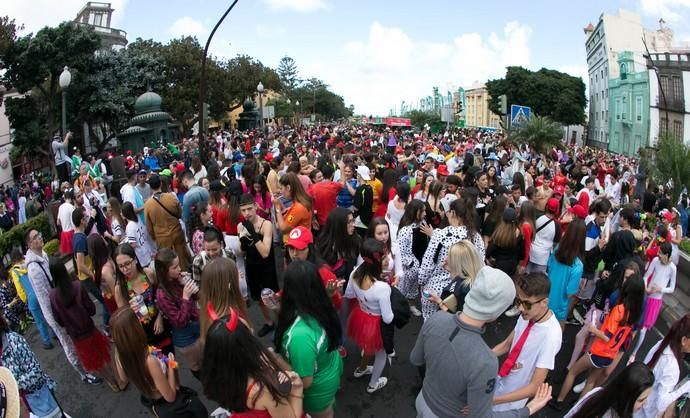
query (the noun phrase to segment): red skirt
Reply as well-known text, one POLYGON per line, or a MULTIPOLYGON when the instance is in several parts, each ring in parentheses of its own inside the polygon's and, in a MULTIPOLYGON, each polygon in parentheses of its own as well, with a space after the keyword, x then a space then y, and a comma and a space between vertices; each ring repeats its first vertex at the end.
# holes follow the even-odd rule
POLYGON ((89 336, 73 341, 76 351, 84 369, 89 372, 95 372, 100 370, 111 361, 110 349, 111 350, 110 342, 99 330, 95 329, 89 336))
POLYGON ((60 237, 60 244, 59 248, 62 255, 69 255, 73 253, 73 242, 74 230, 69 231, 62 231, 60 237))
POLYGON ((384 349, 381 333, 381 316, 365 313, 357 303, 353 309, 349 319, 347 331, 349 336, 365 354, 372 355, 384 349))

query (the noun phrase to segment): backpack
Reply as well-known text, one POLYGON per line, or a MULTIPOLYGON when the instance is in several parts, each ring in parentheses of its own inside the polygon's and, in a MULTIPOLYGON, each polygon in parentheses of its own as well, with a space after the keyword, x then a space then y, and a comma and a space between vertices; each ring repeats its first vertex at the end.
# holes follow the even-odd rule
POLYGON ((398 288, 391 286, 391 307, 394 315, 393 324, 398 328, 402 328, 408 323, 411 318, 411 312, 409 303, 405 297, 398 288))

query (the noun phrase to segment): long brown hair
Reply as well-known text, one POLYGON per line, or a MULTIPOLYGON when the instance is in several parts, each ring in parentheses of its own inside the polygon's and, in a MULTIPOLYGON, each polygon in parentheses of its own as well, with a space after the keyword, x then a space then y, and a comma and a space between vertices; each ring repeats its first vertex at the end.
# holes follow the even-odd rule
POLYGON ((495 244, 497 247, 506 248, 512 248, 517 246, 517 235, 519 231, 515 224, 507 222, 501 218, 498 220, 498 224, 491 237, 491 243, 495 244))
POLYGON ((135 313, 129 306, 124 306, 116 310, 111 317, 109 322, 111 335, 117 349, 122 367, 129 380, 148 398, 152 398, 156 388, 152 377, 147 366, 146 361, 149 354, 146 334, 135 313))
POLYGON ((111 217, 115 219, 119 224, 124 232, 127 223, 123 219, 121 215, 122 208, 119 200, 115 197, 111 197, 108 201, 110 208, 111 217))
MULTIPOLYGON (((118 255, 123 255, 133 259, 138 273, 139 275, 143 274, 146 278, 147 282, 150 282, 139 262, 134 249, 129 243, 123 243, 117 247, 113 255, 116 265, 116 286, 119 285, 122 298, 126 301, 129 300, 128 288, 127 283, 127 278, 122 273, 117 265, 117 261, 116 259, 118 255)), ((153 289, 154 295, 156 291, 155 283, 149 283, 154 287, 153 289)))
MULTIPOLYGON (((238 311, 241 318, 248 322, 249 320, 244 299, 241 294, 239 279, 239 274, 235 262, 228 258, 222 257, 213 260, 206 264, 202 272, 201 279, 201 286, 199 298, 200 306, 205 308, 210 301, 219 317, 227 315, 230 307, 238 311)), ((200 309, 201 340, 204 341, 209 328, 212 323, 205 309, 200 309)))
MULTIPOLYGON (((535 224, 536 218, 536 209, 532 201, 529 200, 522 203, 520 207, 518 219, 517 223, 521 228, 524 223, 530 224, 531 228, 531 237, 528 238, 534 239, 536 232, 536 228, 535 224)), ((523 237, 526 239, 528 237, 523 237)))
POLYGON ((168 276, 169 270, 172 265, 174 260, 178 258, 178 257, 174 250, 170 248, 161 248, 156 255, 154 262, 156 277, 159 285, 170 297, 181 297, 181 294, 174 294, 170 286, 170 280, 168 276))
POLYGON ((561 239, 555 254, 556 260, 563 264, 570 266, 574 263, 576 257, 579 257, 580 261, 584 260, 584 251, 586 227, 583 219, 576 218, 568 224, 566 231, 561 239))
POLYGON ((683 358, 683 354, 681 346, 682 338, 690 338, 690 313, 687 313, 681 318, 675 321, 651 358, 647 365, 650 369, 654 368, 661 355, 666 348, 669 346, 680 367, 681 362, 683 358))
POLYGON ((298 175, 288 172, 283 176, 279 179, 280 184, 286 187, 290 186, 290 190, 292 195, 292 200, 301 203, 310 213, 312 210, 312 203, 311 199, 304 189, 299 179, 298 175))

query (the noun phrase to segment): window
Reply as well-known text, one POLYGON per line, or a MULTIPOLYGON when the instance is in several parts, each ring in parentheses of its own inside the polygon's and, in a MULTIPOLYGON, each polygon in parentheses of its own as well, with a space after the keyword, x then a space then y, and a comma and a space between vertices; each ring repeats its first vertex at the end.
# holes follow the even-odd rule
POLYGON ((662 117, 661 119, 660 117, 660 123, 659 132, 660 134, 667 133, 668 121, 667 119, 662 117))
POLYGON ((621 118, 622 120, 626 120, 627 119, 628 111, 628 107, 627 98, 628 97, 624 96, 622 98, 622 111, 621 118))
POLYGON ((682 122, 677 120, 673 122, 673 135, 677 138, 682 138, 683 132, 682 122))
POLYGON ((608 109, 605 113, 605 118, 608 122, 609 115, 609 113, 608 109))
POLYGON ((637 96, 636 98, 635 111, 635 115, 636 121, 640 122, 641 124, 642 118, 642 112, 643 100, 642 96, 637 96))
MULTIPOLYGON (((663 75, 661 76, 660 77, 660 87, 664 94, 668 95, 670 94, 669 89, 669 80, 668 76, 663 75)), ((663 97, 663 93, 661 96, 663 97)))
POLYGON ((601 114, 601 119, 604 120, 605 120, 604 116, 604 112, 602 109, 601 114))
POLYGON ((680 101, 682 98, 681 82, 681 78, 677 76, 673 76, 675 77, 672 77, 672 100, 675 101, 680 101))
POLYGON ((621 100, 620 98, 616 98, 615 101, 615 108, 616 120, 620 120, 621 118, 621 100))

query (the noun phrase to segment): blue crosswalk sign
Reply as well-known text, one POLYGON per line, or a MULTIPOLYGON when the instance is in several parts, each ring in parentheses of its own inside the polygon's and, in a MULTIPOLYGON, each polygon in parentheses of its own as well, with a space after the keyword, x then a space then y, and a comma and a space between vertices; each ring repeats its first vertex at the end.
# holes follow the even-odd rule
POLYGON ((511 127, 515 128, 519 127, 526 122, 530 118, 531 114, 531 108, 527 106, 511 105, 511 127))

